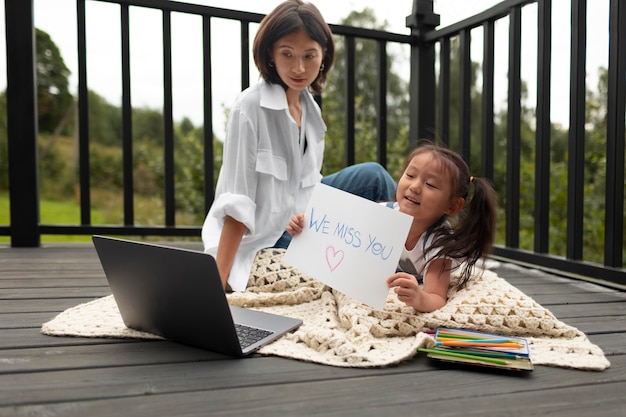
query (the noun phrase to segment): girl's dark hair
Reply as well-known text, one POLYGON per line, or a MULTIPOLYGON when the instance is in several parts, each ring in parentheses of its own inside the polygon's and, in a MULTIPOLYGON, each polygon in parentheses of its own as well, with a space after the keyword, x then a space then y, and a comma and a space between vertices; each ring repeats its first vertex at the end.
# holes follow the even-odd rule
POLYGON ((423 142, 409 154, 404 165, 403 173, 414 157, 425 152, 429 153, 440 162, 442 167, 450 176, 452 183, 453 197, 459 197, 465 199, 465 204, 463 208, 450 222, 452 226, 452 231, 441 230, 441 234, 435 229, 433 241, 429 247, 442 248, 436 258, 449 258, 458 260, 463 268, 456 287, 462 288, 470 278, 474 265, 482 258, 491 253, 496 227, 497 201, 496 194, 489 179, 472 177, 468 166, 461 156, 446 147, 430 142, 423 142), (470 188, 473 188, 472 192, 470 197, 470 188))
POLYGON ((315 94, 321 94, 326 80, 327 75, 334 62, 335 48, 332 33, 328 25, 323 18, 317 7, 310 3, 299 0, 287 0, 280 4, 270 13, 263 18, 253 44, 253 58, 262 78, 270 83, 282 85, 286 89, 288 88, 280 78, 275 69, 270 65, 272 58, 272 52, 275 42, 283 37, 299 31, 305 31, 310 37, 321 45, 324 55, 320 72, 310 87, 315 94))

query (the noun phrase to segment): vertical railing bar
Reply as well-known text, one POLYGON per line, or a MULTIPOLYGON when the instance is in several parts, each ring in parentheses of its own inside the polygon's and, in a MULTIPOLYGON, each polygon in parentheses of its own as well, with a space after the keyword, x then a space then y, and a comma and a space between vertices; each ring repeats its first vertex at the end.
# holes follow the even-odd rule
POLYGON ((424 35, 436 28, 440 23, 440 16, 434 13, 432 1, 414 0, 412 12, 406 19, 406 26, 411 29, 411 35, 414 39, 411 44, 411 63, 409 87, 410 91, 410 102, 409 147, 415 147, 417 139, 435 139, 436 133, 435 108, 432 103, 435 96, 436 87, 435 66, 435 42, 424 42, 424 35))
POLYGON ((381 40, 377 44, 377 65, 378 71, 377 94, 377 101, 376 105, 378 117, 376 119, 377 141, 377 161, 383 166, 387 166, 387 128, 388 124, 387 87, 387 72, 388 58, 386 50, 386 42, 381 40))
POLYGON ((472 83, 471 78, 472 67, 471 56, 471 34, 469 29, 460 31, 459 60, 459 150, 461 155, 471 167, 471 87, 472 83))
POLYGON ((344 110, 346 115, 345 148, 345 165, 348 166, 355 164, 355 76, 355 38, 352 36, 345 36, 345 58, 346 62, 345 64, 346 72, 345 76, 346 82, 345 88, 346 106, 344 110))
POLYGON ((241 43, 241 87, 242 91, 249 87, 250 83, 250 47, 249 30, 249 26, 250 22, 246 21, 241 21, 240 35, 241 43))
POLYGON ((623 267, 624 226, 624 158, 625 146, 624 139, 625 135, 626 81, 624 75, 626 71, 626 4, 621 0, 610 0, 609 42, 608 96, 607 105, 607 161, 606 184, 605 248, 604 265, 612 267, 623 267))
POLYGON ((493 20, 483 23, 483 54, 482 77, 483 81, 482 92, 481 133, 481 170, 480 175, 486 178, 493 180, 494 176, 494 77, 494 70, 495 62, 494 58, 495 48, 495 24, 493 20))
POLYGON ((440 73, 439 78, 440 82, 439 91, 439 103, 438 107, 439 113, 439 130, 441 139, 445 144, 449 145, 450 141, 450 75, 451 55, 450 38, 446 37, 441 41, 440 48, 440 73))
POLYGON ((163 111, 164 133, 164 164, 165 208, 165 226, 175 226, 175 189, 174 148, 173 98, 172 97, 172 39, 171 12, 166 10, 162 10, 163 26, 163 67, 164 107, 163 111))
POLYGON ((568 259, 577 260, 582 260, 583 244, 584 190, 585 144, 586 68, 586 0, 571 0, 571 31, 570 96, 568 166, 567 241, 566 255, 568 259))
POLYGON ((81 225, 86 226, 91 224, 90 178, 89 133, 89 98, 87 78, 86 37, 86 7, 85 0, 76 0, 77 12, 77 49, 78 73, 78 151, 80 202, 80 207, 81 225))
POLYGON ((130 70, 129 7, 127 4, 121 4, 121 29, 122 51, 122 137, 123 158, 124 208, 124 224, 128 226, 134 225, 134 207, 133 154, 132 121, 131 80, 130 70))
POLYGON ((551 106, 550 97, 551 87, 551 48, 552 38, 551 27, 552 13, 551 0, 544 0, 538 2, 537 87, 536 122, 536 138, 535 142, 536 154, 535 168, 534 247, 535 253, 547 253, 549 249, 549 230, 550 190, 551 120, 550 116, 551 106))
POLYGON ((6 127, 7 139, 10 217, 11 246, 16 247, 38 247, 41 241, 38 150, 37 75, 36 63, 36 30, 33 17, 34 5, 32 0, 5 0, 6 48, 6 73, 7 77, 6 100, 6 127))
POLYGON ((506 245, 511 248, 519 248, 519 239, 520 209, 519 205, 520 195, 520 152, 521 134, 520 129, 521 107, 521 7, 514 7, 510 12, 509 44, 508 85, 507 139, 507 156, 506 211, 506 245))
POLYGON ((203 115, 204 125, 203 137, 204 143, 203 149, 204 167, 204 191, 205 195, 204 204, 206 214, 214 200, 214 153, 213 142, 212 87, 211 38, 211 18, 207 16, 203 16, 203 80, 204 102, 204 111, 203 115))

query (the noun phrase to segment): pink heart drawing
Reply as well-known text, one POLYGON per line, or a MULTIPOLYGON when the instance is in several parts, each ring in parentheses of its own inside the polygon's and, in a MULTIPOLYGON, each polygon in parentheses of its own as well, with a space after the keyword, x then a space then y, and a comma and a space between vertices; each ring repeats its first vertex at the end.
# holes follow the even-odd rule
POLYGON ((326 260, 330 270, 332 272, 340 265, 344 258, 344 251, 340 250, 336 250, 332 245, 328 245, 326 249, 326 260))

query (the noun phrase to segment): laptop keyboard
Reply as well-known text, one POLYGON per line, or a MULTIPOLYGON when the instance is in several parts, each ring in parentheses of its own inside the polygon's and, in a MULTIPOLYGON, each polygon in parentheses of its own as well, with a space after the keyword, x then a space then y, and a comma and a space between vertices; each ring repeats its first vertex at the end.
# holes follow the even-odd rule
POLYGON ((242 348, 245 348, 257 342, 267 336, 273 332, 262 329, 252 327, 240 324, 235 325, 238 337, 242 348))

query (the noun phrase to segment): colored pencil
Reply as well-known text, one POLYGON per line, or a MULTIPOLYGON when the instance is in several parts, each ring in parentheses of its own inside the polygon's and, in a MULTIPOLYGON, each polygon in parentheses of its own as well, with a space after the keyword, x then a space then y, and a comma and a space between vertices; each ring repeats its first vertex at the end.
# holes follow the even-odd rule
POLYGON ((471 337, 473 338, 465 337, 450 337, 446 336, 438 336, 436 339, 439 341, 452 341, 473 342, 496 343, 519 343, 514 340, 509 338, 479 338, 471 337))
POLYGON ((520 348, 524 346, 518 342, 498 343, 488 342, 480 341, 480 342, 449 340, 451 341, 437 341, 436 345, 440 346, 463 347, 481 347, 504 348, 520 348))
POLYGON ((462 350, 462 352, 467 354, 479 356, 496 358, 517 360, 522 359, 527 359, 526 357, 510 353, 498 352, 492 352, 472 350, 462 350))
POLYGON ((454 357, 458 358, 474 360, 480 362, 502 365, 510 365, 509 361, 502 359, 487 357, 480 356, 455 352, 454 351, 433 349, 418 348, 418 351, 427 353, 438 354, 444 356, 454 357))
POLYGON ((436 337, 438 339, 450 339, 463 340, 470 339, 470 337, 468 336, 459 335, 445 334, 437 334, 436 337))
POLYGON ((474 336, 488 336, 491 334, 481 332, 465 330, 443 329, 438 329, 437 334, 442 335, 463 336, 461 337, 474 336))
POLYGON ((455 339, 450 341, 461 341, 467 343, 514 343, 519 344, 519 342, 513 340, 508 338, 502 338, 498 339, 455 339))
POLYGON ((436 339, 453 339, 470 340, 491 341, 514 342, 514 340, 505 336, 493 335, 485 335, 474 333, 470 333, 462 334, 453 332, 451 333, 447 331, 439 331, 436 335, 436 339))

